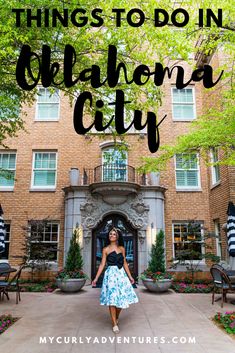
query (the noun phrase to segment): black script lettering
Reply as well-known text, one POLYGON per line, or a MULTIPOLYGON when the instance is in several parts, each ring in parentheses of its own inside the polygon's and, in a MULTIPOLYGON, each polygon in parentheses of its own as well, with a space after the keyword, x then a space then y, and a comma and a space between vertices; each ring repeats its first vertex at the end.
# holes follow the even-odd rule
POLYGON ((92 88, 98 88, 102 86, 107 82, 110 88, 116 87, 120 80, 121 70, 123 74, 122 80, 127 84, 135 83, 140 86, 147 83, 152 74, 154 77, 154 84, 157 86, 162 86, 166 74, 170 79, 173 74, 173 70, 177 68, 176 79, 176 85, 177 89, 182 89, 189 85, 192 81, 197 82, 202 80, 205 88, 210 88, 215 86, 222 77, 223 71, 214 83, 213 78, 213 68, 209 65, 204 65, 204 67, 193 71, 189 80, 184 83, 184 68, 180 66, 174 66, 170 69, 167 67, 163 68, 162 63, 155 63, 155 69, 152 73, 148 66, 142 64, 136 67, 130 80, 128 77, 128 72, 125 63, 121 62, 117 65, 117 48, 113 45, 109 45, 108 51, 107 70, 107 77, 101 80, 101 68, 97 65, 93 65, 89 68, 82 70, 77 78, 73 79, 73 68, 76 63, 76 53, 74 49, 71 45, 67 44, 64 51, 64 80, 60 82, 55 82, 55 78, 60 69, 60 64, 56 61, 51 64, 51 51, 49 46, 45 45, 42 46, 42 56, 41 61, 38 54, 34 53, 28 45, 23 45, 16 67, 16 78, 20 87, 26 90, 31 90, 36 86, 40 79, 44 87, 48 87, 52 84, 58 86, 64 83, 66 87, 73 87, 78 81, 85 82, 90 81, 92 88), (34 56, 38 61, 38 72, 35 78, 36 66, 32 71, 31 64, 31 60, 34 56), (28 83, 28 78, 35 82, 32 84, 28 83))
POLYGON ((190 80, 186 83, 184 83, 184 68, 180 66, 177 65, 170 69, 167 67, 163 68, 163 65, 160 63, 156 63, 155 65, 155 69, 154 82, 156 86, 161 86, 163 83, 166 72, 167 73, 169 80, 171 77, 174 69, 177 69, 176 81, 176 85, 177 89, 181 89, 185 87, 189 84, 191 80, 190 80))
MULTIPOLYGON (((74 110, 74 115, 73 120, 74 124, 74 128, 77 133, 83 135, 87 133, 93 127, 98 131, 105 131, 111 124, 115 117, 115 124, 116 130, 118 134, 123 134, 128 131, 133 124, 136 130, 140 131, 147 126, 148 145, 151 153, 157 152, 160 144, 159 126, 166 117, 166 114, 161 121, 157 125, 157 119, 155 113, 151 112, 147 112, 146 122, 142 125, 142 113, 139 109, 134 111, 134 116, 133 120, 127 128, 125 127, 124 123, 125 119, 124 112, 124 105, 131 102, 125 101, 124 94, 122 90, 116 90, 116 101, 108 104, 115 106, 115 113, 106 125, 103 125, 103 121, 104 119, 103 114, 100 110, 96 110, 95 115, 94 122, 86 129, 83 124, 84 106, 86 101, 88 101, 92 109, 92 96, 90 92, 85 92, 81 93, 76 102, 74 110)), ((101 99, 96 102, 96 107, 100 109, 104 107, 104 103, 101 99)))
POLYGON ((31 51, 31 49, 29 45, 23 45, 16 67, 16 79, 19 86, 23 89, 29 91, 36 87, 39 81, 41 72, 40 59, 40 58, 36 53, 31 51), (34 77, 33 73, 31 69, 31 60, 32 56, 36 58, 38 62, 38 72, 37 77, 34 77), (30 76, 28 77, 34 82, 31 84, 29 84, 26 79, 26 76, 30 76))
POLYGON ((222 70, 220 75, 218 79, 214 82, 213 81, 213 70, 211 66, 209 65, 204 65, 204 67, 193 71, 190 80, 186 82, 184 82, 184 71, 183 67, 177 65, 172 67, 171 71, 168 67, 163 68, 162 64, 160 63, 156 63, 155 65, 154 82, 156 86, 161 86, 163 83, 166 72, 168 76, 168 78, 171 78, 173 73, 173 69, 177 69, 176 80, 176 88, 178 89, 182 89, 188 86, 192 81, 197 82, 203 80, 203 84, 205 88, 211 88, 215 86, 219 81, 221 78, 223 74, 224 70, 222 70))
MULTIPOLYGON (((104 127, 102 123, 103 119, 103 113, 99 111, 96 111, 95 115, 95 119, 93 123, 87 128, 84 127, 83 122, 84 106, 87 99, 90 103, 90 107, 92 107, 92 96, 90 92, 84 91, 86 92, 81 93, 77 99, 74 109, 74 116, 73 120, 74 124, 74 128, 77 133, 83 135, 87 133, 94 126, 97 131, 103 131, 110 126, 114 117, 112 117, 108 123, 104 127)), ((103 101, 99 99, 96 103, 97 108, 102 108, 103 106, 103 101)))
MULTIPOLYGON (((105 131, 111 124, 113 120, 114 116, 113 115, 109 122, 105 125, 103 125, 103 113, 101 111, 97 110, 96 109, 95 118, 95 124, 94 126, 97 131, 105 131)), ((102 100, 98 100, 96 103, 96 107, 98 108, 102 108, 104 106, 104 102, 102 100)))
POLYGON ((133 121, 126 129, 125 127, 124 120, 125 122, 124 111, 124 105, 127 103, 131 103, 131 101, 125 101, 124 96, 124 92, 121 90, 116 90, 116 101, 108 104, 111 105, 115 105, 115 124, 116 130, 118 134, 122 134, 126 132, 130 129, 133 124, 133 121))
POLYGON ((157 120, 156 115, 152 112, 147 112, 147 117, 146 122, 143 126, 142 123, 142 112, 139 110, 135 110, 134 121, 134 126, 137 131, 144 129, 147 125, 148 146, 151 153, 155 153, 159 149, 160 143, 159 127, 160 125, 167 116, 167 115, 164 116, 158 124, 157 125, 157 120))
POLYGON ((133 77, 133 81, 138 85, 143 85, 147 83, 149 79, 152 74, 150 71, 148 66, 144 65, 139 65, 134 71, 133 77), (141 77, 141 76, 145 76, 146 78, 144 82, 142 82, 141 77))
POLYGON ((117 67, 116 68, 117 62, 117 48, 113 45, 109 45, 108 59, 107 68, 108 85, 113 88, 114 87, 117 85, 119 79, 121 67, 123 69, 124 73, 125 81, 127 84, 131 84, 133 81, 134 80, 128 81, 126 65, 123 63, 119 63, 117 67))
POLYGON ((102 86, 106 81, 106 78, 102 83, 100 80, 100 76, 101 72, 100 71, 100 67, 97 65, 92 65, 92 67, 88 69, 83 70, 80 74, 79 77, 80 81, 84 82, 89 81, 91 82, 91 86, 94 88, 98 88, 102 86), (87 75, 88 74, 90 75, 87 75))
POLYGON ((221 71, 220 75, 216 81, 214 83, 213 80, 213 70, 211 66, 209 65, 204 65, 204 67, 199 69, 196 69, 192 74, 192 79, 194 82, 198 82, 202 80, 203 80, 203 84, 205 88, 211 88, 215 86, 219 81, 221 78, 223 74, 224 70, 221 71))
POLYGON ((84 91, 86 92, 81 93, 77 99, 75 104, 74 111, 73 124, 74 122, 74 128, 77 133, 80 134, 84 135, 85 134, 94 126, 94 123, 93 123, 87 128, 84 127, 83 123, 83 119, 84 105, 87 100, 90 102, 90 107, 92 107, 92 96, 90 92, 84 91))
POLYGON ((45 45, 43 45, 42 54, 41 77, 41 82, 43 86, 44 87, 48 87, 52 84, 57 85, 55 86, 62 84, 60 83, 56 83, 53 78, 56 76, 59 71, 60 66, 59 63, 55 62, 51 64, 51 51, 49 46, 45 45))
POLYGON ((80 79, 78 78, 74 80, 72 79, 73 75, 72 68, 73 70, 73 67, 76 63, 76 51, 75 51, 73 46, 69 45, 67 45, 65 46, 64 55, 64 83, 67 88, 74 86, 78 81, 80 79))

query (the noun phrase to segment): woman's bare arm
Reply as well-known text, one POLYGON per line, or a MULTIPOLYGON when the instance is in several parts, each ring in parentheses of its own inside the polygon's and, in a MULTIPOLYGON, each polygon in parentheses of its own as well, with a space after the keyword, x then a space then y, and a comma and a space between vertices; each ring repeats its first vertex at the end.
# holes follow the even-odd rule
POLYGON ((125 248, 123 247, 121 247, 123 256, 124 258, 124 262, 123 266, 132 284, 135 282, 132 276, 131 275, 128 264, 126 260, 125 253, 125 248))

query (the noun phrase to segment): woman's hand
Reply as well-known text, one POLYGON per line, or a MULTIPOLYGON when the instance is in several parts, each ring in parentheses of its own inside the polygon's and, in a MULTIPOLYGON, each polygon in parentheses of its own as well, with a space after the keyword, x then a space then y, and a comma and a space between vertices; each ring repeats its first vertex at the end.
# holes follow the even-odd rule
POLYGON ((94 279, 91 284, 93 286, 91 287, 96 287, 97 280, 95 279, 94 279))
POLYGON ((133 283, 134 285, 135 281, 133 277, 132 277, 129 278, 132 285, 133 283))

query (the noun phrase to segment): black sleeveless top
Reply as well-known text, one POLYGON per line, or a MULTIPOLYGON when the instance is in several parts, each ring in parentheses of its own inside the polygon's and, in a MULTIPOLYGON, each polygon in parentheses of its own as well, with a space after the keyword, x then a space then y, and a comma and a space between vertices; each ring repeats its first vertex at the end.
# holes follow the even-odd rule
POLYGON ((123 266, 124 262, 124 258, 122 253, 116 253, 116 251, 113 251, 107 255, 107 265, 110 266, 118 266, 118 267, 120 270, 123 266))

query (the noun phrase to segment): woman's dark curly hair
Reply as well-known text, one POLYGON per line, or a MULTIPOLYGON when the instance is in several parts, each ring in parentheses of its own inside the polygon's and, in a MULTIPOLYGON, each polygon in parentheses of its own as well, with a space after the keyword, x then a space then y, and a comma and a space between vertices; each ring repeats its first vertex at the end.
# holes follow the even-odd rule
POLYGON ((122 234, 120 230, 120 229, 113 227, 111 227, 108 232, 106 238, 106 245, 107 247, 110 243, 109 235, 112 230, 114 230, 118 235, 118 245, 120 246, 124 246, 124 242, 122 234))

